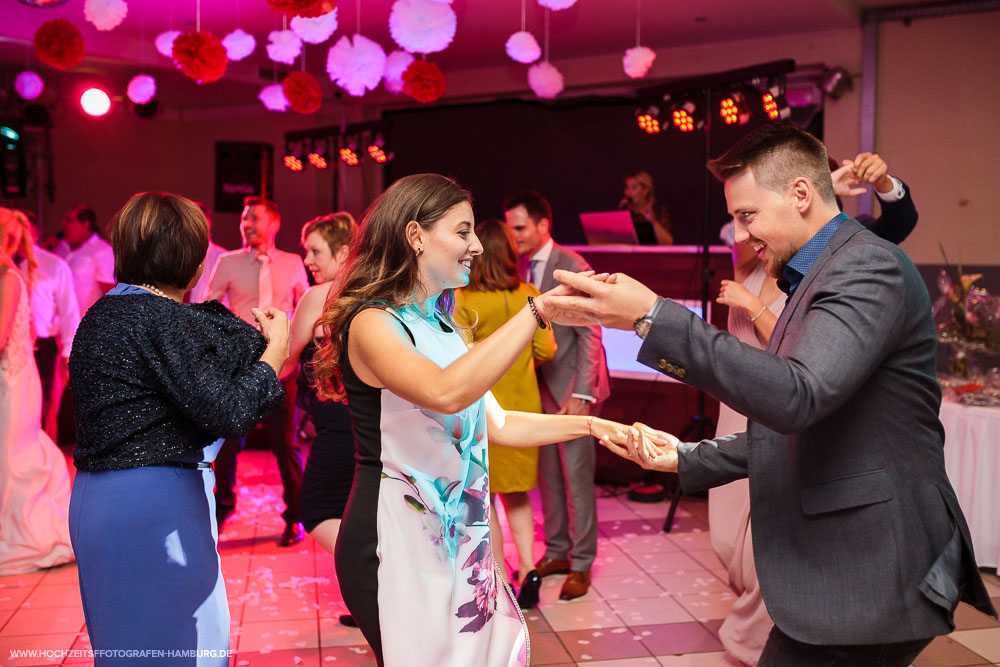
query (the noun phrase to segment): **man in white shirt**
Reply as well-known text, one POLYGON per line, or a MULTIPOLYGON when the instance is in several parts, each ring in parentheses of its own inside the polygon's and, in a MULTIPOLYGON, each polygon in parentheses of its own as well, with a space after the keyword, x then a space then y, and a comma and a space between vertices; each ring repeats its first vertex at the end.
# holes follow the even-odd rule
POLYGON ((99 236, 95 212, 90 207, 79 205, 66 212, 61 224, 64 237, 55 248, 54 252, 66 261, 72 270, 78 304, 81 316, 102 296, 115 285, 114 268, 114 257, 111 245, 99 236))
MULTIPOLYGON (((58 407, 68 379, 68 363, 74 335, 80 321, 80 316, 71 267, 57 255, 36 245, 33 250, 37 265, 32 277, 29 296, 36 336, 35 356, 43 390, 42 421, 44 428, 51 438, 56 439, 57 410, 51 410, 52 405, 58 407)), ((34 239, 35 231, 32 225, 23 231, 34 239)), ((35 219, 33 212, 24 211, 28 220, 34 223, 35 219)), ((27 260, 22 260, 19 265, 23 271, 27 271, 27 260)))
MULTIPOLYGON (((299 255, 275 249, 274 240, 280 226, 280 213, 275 203, 259 197, 247 197, 241 219, 241 233, 246 247, 221 254, 213 269, 205 300, 227 298, 231 310, 250 324, 255 324, 251 309, 273 306, 291 314, 309 285, 302 259, 299 255)), ((304 532, 299 516, 299 500, 303 470, 302 453, 293 438, 293 423, 296 373, 282 380, 287 395, 283 407, 263 420, 262 425, 269 444, 276 457, 284 489, 286 527, 279 543, 283 546, 290 546, 302 540, 304 532)), ((220 527, 235 505, 236 456, 243 447, 245 439, 230 439, 224 444, 215 461, 217 518, 220 527)))
MULTIPOLYGON (((204 263, 204 269, 201 278, 191 290, 189 296, 189 302, 194 303, 206 301, 210 281, 218 259, 223 253, 227 252, 225 248, 211 241, 212 219, 212 211, 203 202, 196 202, 203 213, 209 226, 209 244, 204 263)), ((228 305, 228 301, 222 300, 224 304, 228 305)))

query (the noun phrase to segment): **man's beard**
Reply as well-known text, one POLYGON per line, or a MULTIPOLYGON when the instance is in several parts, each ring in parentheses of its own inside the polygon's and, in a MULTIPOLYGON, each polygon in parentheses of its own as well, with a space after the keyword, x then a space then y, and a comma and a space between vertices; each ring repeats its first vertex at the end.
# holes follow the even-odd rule
POLYGON ((776 279, 780 279, 784 278, 784 270, 788 263, 797 251, 793 248, 789 247, 780 252, 774 250, 771 246, 767 246, 771 256, 764 260, 765 267, 767 274, 776 279))

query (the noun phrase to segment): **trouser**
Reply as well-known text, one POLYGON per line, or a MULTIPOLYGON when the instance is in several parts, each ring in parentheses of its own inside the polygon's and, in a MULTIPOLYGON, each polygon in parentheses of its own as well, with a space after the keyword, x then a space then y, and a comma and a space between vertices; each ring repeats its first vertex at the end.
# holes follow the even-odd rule
MULTIPOLYGON (((278 410, 264 418, 261 423, 267 443, 276 457, 283 488, 283 498, 286 508, 282 516, 287 523, 300 522, 299 505, 303 473, 303 459, 301 450, 294 439, 294 409, 296 388, 296 375, 294 374, 281 381, 286 394, 283 404, 278 410)), ((223 513, 235 507, 236 456, 244 448, 246 436, 226 440, 215 460, 217 512, 223 513)))
POLYGON ((36 338, 34 354, 42 388, 42 416, 41 423, 44 425, 51 406, 51 401, 59 353, 59 347, 55 337, 36 338))
POLYGON ((799 642, 789 637, 774 626, 771 631, 757 667, 787 667, 791 665, 798 667, 907 667, 931 641, 931 638, 906 642, 866 645, 815 645, 799 642))
MULTIPOLYGON (((596 556, 597 546, 597 525, 596 492, 594 478, 596 459, 596 444, 590 435, 575 440, 539 447, 538 484, 543 506, 546 557, 555 560, 570 560, 573 571, 589 571, 596 556)), ((559 412, 560 407, 542 383, 541 390, 543 411, 547 413, 559 412)), ((591 404, 591 415, 599 415, 602 403, 591 404)))

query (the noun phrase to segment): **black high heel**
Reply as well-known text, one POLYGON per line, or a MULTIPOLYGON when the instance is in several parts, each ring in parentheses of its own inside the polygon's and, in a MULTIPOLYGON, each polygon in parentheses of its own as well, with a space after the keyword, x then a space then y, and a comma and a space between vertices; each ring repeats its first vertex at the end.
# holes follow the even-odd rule
POLYGON ((539 594, 541 583, 541 579, 536 570, 532 570, 527 574, 517 597, 517 602, 521 609, 532 609, 539 603, 539 594))

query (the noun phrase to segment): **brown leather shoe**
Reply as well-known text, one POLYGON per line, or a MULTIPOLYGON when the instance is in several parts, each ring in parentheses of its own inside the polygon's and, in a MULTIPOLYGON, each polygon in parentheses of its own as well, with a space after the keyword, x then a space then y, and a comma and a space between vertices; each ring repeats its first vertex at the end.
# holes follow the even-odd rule
POLYGON ((543 556, 535 565, 535 570, 539 577, 543 578, 550 575, 557 574, 568 574, 570 571, 570 562, 567 560, 553 560, 543 556))
POLYGON ((589 571, 571 571, 560 590, 560 600, 571 600, 583 596, 588 592, 591 581, 591 576, 589 571))

